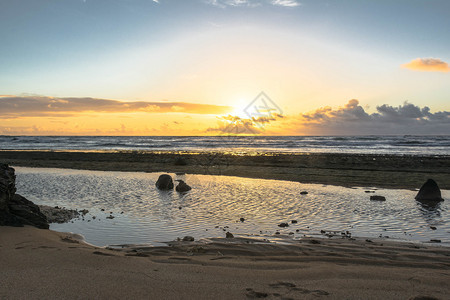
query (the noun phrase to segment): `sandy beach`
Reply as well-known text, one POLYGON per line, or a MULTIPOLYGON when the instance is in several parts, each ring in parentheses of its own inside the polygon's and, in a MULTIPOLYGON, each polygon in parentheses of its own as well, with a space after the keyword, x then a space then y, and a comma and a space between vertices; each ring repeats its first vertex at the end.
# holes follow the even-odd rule
POLYGON ((109 250, 86 245, 68 234, 26 227, 22 228, 0 227, 0 260, 2 268, 0 299, 84 299, 88 298, 131 299, 244 299, 255 298, 280 299, 447 299, 450 294, 449 282, 450 278, 450 248, 426 246, 403 243, 343 239, 331 240, 303 240, 294 245, 231 243, 227 240, 218 240, 209 244, 179 243, 170 247, 127 250, 109 250), (435 298, 414 298, 419 296, 426 296, 435 298))
MULTIPOLYGON (((27 227, 20 228, 0 227, 0 264, 2 269, 0 299, 77 299, 84 298, 141 299, 247 299, 255 298, 286 299, 448 299, 450 292, 450 249, 429 244, 400 243, 382 239, 348 238, 319 239, 307 238, 289 243, 256 243, 252 240, 238 239, 218 239, 197 242, 175 242, 168 247, 134 247, 122 249, 105 249, 86 244, 70 234, 27 227)), ((373 186, 417 189, 430 176, 440 182, 441 188, 450 188, 449 157, 426 157, 322 154, 299 155, 269 154, 257 156, 248 155, 240 156, 220 153, 93 152, 0 151, 0 160, 16 166, 65 168, 99 170, 158 172, 185 172, 205 174, 216 174, 310 182, 348 186, 373 186)))
POLYGON ((270 179, 286 180, 307 183, 316 183, 346 186, 360 186, 415 189, 419 188, 429 177, 437 181, 441 189, 450 189, 450 157, 446 156, 375 155, 361 154, 340 154, 318 153, 301 154, 283 153, 259 153, 239 155, 221 152, 206 152, 196 153, 192 152, 130 151, 109 151, 96 152, 74 151, 11 151, 1 150, 0 155, 0 160, 13 166, 53 168, 64 168, 88 170, 116 171, 167 172, 172 173, 181 172, 194 174, 223 175, 270 179))

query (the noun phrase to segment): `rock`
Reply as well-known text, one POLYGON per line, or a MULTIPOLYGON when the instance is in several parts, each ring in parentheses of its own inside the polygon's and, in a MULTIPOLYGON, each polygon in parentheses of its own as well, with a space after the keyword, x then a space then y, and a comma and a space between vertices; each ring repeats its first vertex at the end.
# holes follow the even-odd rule
POLYGON ((157 188, 161 190, 168 190, 173 189, 174 186, 173 181, 171 176, 167 174, 164 174, 160 175, 155 185, 156 185, 157 188))
POLYGON ((47 219, 40 211, 39 207, 32 202, 21 196, 15 193, 16 192, 15 183, 16 176, 15 175, 15 170, 6 164, 0 164, 0 225, 5 226, 15 226, 20 227, 25 225, 29 225, 44 229, 48 229, 49 227, 47 219))
POLYGON ((179 182, 179 183, 176 187, 176 191, 179 192, 186 192, 191 190, 192 188, 188 185, 182 180, 175 180, 179 182))
POLYGON ((46 216, 42 214, 38 206, 37 205, 18 194, 15 194, 9 204, 10 213, 14 214, 22 223, 24 225, 30 225, 39 228, 44 229, 48 229, 49 225, 46 216))
POLYGON ((432 296, 420 295, 418 296, 417 296, 409 298, 409 300, 440 300, 437 298, 432 296))
POLYGON ((181 240, 186 241, 194 241, 195 240, 194 237, 190 236, 186 236, 181 240))
POLYGON ((386 198, 384 196, 374 195, 372 196, 370 196, 370 200, 375 201, 386 201, 386 198))
POLYGON ((58 206, 54 207, 43 205, 39 205, 39 210, 40 208, 41 213, 45 215, 49 223, 66 223, 75 218, 79 216, 80 212, 84 214, 83 211, 77 212, 79 211, 74 210, 66 209, 58 207, 58 206))
POLYGON ((291 220, 292 225, 293 224, 296 224, 297 222, 297 220, 291 220))
POLYGON ((234 238, 234 235, 232 233, 228 232, 226 232, 226 238, 234 238))
POLYGON ((299 193, 302 195, 306 195, 309 193, 307 191, 303 191, 299 193))
POLYGON ((244 222, 245 220, 245 218, 241 217, 240 220, 240 222, 244 222))
POLYGON ((441 192, 436 182, 432 179, 428 179, 422 186, 419 191, 417 195, 415 197, 416 200, 421 201, 434 201, 432 202, 444 201, 444 200, 441 195, 441 192))
POLYGON ((430 229, 435 230, 437 230, 437 227, 433 226, 430 226, 430 229))
POLYGON ((287 223, 281 223, 277 226, 285 228, 283 227, 289 227, 289 224, 287 223))

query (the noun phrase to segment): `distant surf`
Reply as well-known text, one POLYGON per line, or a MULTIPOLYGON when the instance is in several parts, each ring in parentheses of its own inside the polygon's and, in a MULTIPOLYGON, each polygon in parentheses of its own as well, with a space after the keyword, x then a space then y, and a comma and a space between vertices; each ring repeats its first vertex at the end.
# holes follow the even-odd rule
POLYGON ((377 154, 410 155, 450 155, 450 135, 428 136, 419 136, 407 135, 405 136, 162 136, 38 136, 0 136, 0 150, 77 150, 100 151, 123 150, 150 151, 228 151, 249 153, 256 152, 321 153, 377 154))

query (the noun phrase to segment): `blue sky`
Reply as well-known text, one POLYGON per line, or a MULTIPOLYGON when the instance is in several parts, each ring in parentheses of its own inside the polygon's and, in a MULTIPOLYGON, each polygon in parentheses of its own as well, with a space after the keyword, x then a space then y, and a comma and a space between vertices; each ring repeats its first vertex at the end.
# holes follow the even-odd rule
POLYGON ((417 0, 381 1, 264 0, 196 0, 186 1, 164 0, 17 0, 0 2, 0 94, 19 96, 36 95, 52 97, 88 97, 128 101, 173 101, 205 104, 238 106, 249 101, 263 90, 279 103, 283 110, 299 114, 323 106, 342 106, 351 99, 358 99, 367 111, 376 112, 375 107, 383 104, 400 105, 407 101, 422 107, 426 105, 435 111, 449 110, 450 74, 446 66, 450 61, 450 17, 450 1, 417 0), (437 59, 442 69, 428 69, 431 59, 437 59), (419 67, 407 64, 419 58, 419 67))

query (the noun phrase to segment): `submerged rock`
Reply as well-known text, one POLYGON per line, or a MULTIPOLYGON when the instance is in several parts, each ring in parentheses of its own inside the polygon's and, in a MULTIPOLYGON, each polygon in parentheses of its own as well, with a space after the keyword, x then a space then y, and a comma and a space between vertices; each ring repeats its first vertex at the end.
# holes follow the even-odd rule
POLYGON ((43 205, 39 205, 39 210, 40 208, 41 213, 45 215, 49 223, 66 223, 73 219, 77 217, 82 213, 84 215, 87 213, 83 212, 88 210, 83 210, 79 212, 76 210, 72 210, 58 207, 54 207, 43 205))
POLYGON ((386 198, 384 196, 374 195, 372 196, 370 196, 370 200, 375 201, 386 201, 386 198))
POLYGON ((175 180, 179 182, 179 183, 176 187, 176 191, 179 192, 186 192, 191 190, 192 188, 188 185, 182 180, 175 180))
POLYGON ((415 197, 416 200, 421 201, 442 201, 444 200, 441 195, 441 192, 436 182, 432 179, 428 179, 422 186, 419 191, 417 195, 415 197))
POLYGON ((167 174, 164 174, 160 175, 155 185, 156 185, 157 188, 161 190, 169 190, 174 188, 174 186, 173 181, 171 176, 167 174))

